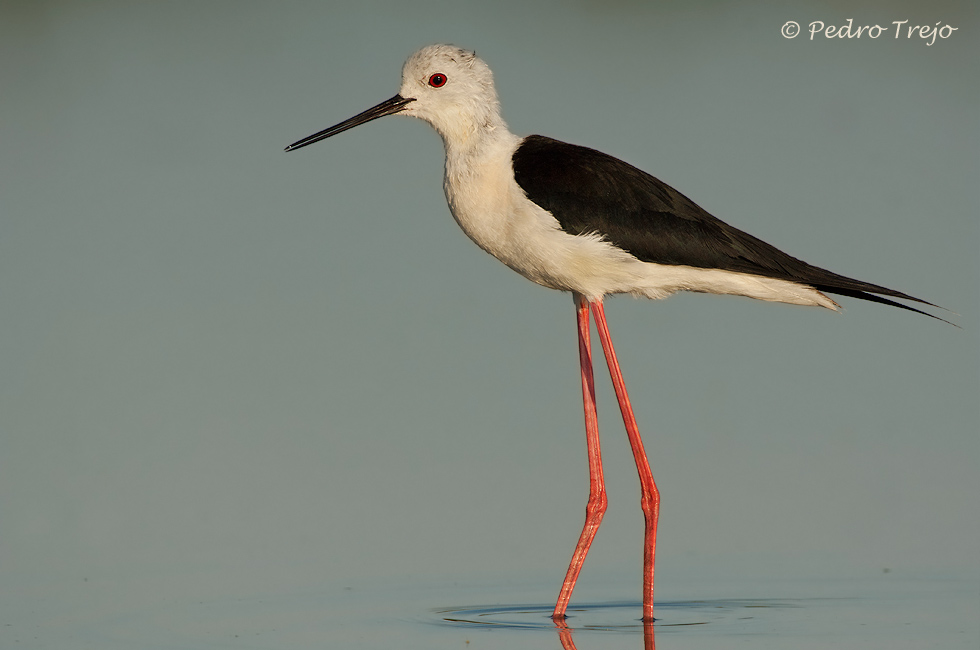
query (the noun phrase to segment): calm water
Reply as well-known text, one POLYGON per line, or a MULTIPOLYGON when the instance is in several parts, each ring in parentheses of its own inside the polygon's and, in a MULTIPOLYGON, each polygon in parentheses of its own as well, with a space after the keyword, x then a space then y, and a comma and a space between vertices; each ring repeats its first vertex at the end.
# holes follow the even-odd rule
POLYGON ((5 604, 0 639, 3 648, 269 648, 504 648, 607 649, 630 648, 823 648, 888 649, 915 648, 976 649, 980 640, 980 597, 976 581, 883 577, 858 581, 807 581, 690 588, 704 598, 658 600, 657 623, 646 632, 638 620, 639 602, 610 600, 574 605, 564 631, 550 621, 550 585, 535 587, 421 584, 335 586, 316 591, 234 594, 216 597, 183 596, 163 577, 156 595, 150 580, 138 594, 126 580, 106 581, 92 579, 48 587, 46 594, 5 604), (732 594, 739 589, 753 597, 740 598, 732 594))
POLYGON ((342 649, 617 648, 980 648, 978 468, 978 163, 977 2, 918 3, 526 2, 422 3, 223 0, 178 3, 51 0, 0 4, 0 607, 0 650, 342 649), (607 151, 659 176, 721 218, 814 263, 916 294, 959 313, 962 329, 850 299, 843 315, 690 294, 662 302, 611 299, 607 309, 663 501, 655 636, 649 644, 636 620, 640 526, 635 469, 608 380, 596 374, 610 507, 579 584, 566 631, 547 619, 582 521, 587 479, 572 304, 568 297, 533 286, 478 251, 453 224, 441 187, 445 153, 437 135, 416 120, 383 120, 294 155, 284 145, 396 93, 403 58, 423 44, 449 41, 478 50, 494 70, 507 120, 517 133, 541 133, 607 151), (946 22, 959 31, 931 47, 921 38, 805 39, 810 20, 839 26, 853 16, 854 25, 946 22), (910 569, 954 575, 968 567, 972 582, 903 573, 910 569), (804 35, 786 40, 779 27, 793 19, 804 35), (737 567, 745 580, 718 579, 737 567), (417 575, 383 585, 380 576, 417 575))

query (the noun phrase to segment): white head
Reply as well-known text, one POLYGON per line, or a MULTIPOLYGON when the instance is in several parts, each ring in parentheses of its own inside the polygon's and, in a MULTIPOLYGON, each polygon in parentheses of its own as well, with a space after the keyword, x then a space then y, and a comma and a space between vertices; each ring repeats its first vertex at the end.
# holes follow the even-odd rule
POLYGON ((483 142, 494 133, 506 134, 506 126, 500 115, 500 108, 490 68, 472 52, 450 45, 430 45, 419 50, 409 57, 403 67, 401 88, 398 95, 348 120, 303 139, 287 147, 287 151, 299 148, 382 116, 399 113, 420 118, 431 124, 442 136, 447 148, 471 146, 483 142))
POLYGON ((450 45, 431 45, 421 49, 408 58, 403 68, 400 96, 416 100, 405 106, 403 112, 427 121, 450 143, 459 144, 467 140, 480 130, 492 131, 505 126, 500 115, 500 106, 490 68, 472 52, 450 45))

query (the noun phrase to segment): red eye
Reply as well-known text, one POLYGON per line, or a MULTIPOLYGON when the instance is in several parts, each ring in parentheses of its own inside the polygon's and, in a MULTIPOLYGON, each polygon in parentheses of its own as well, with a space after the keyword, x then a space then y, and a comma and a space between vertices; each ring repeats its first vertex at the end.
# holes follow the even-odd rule
POLYGON ((441 73, 436 73, 431 75, 428 81, 429 85, 433 87, 438 88, 444 86, 447 81, 447 77, 441 73))

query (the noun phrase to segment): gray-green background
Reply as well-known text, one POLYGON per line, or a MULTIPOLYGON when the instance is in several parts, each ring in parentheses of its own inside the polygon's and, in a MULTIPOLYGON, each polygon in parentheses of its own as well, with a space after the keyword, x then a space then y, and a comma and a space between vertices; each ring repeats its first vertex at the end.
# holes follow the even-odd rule
MULTIPOLYGON (((0 603, 41 627, 95 607, 282 589, 329 587, 367 579, 483 581, 493 577, 558 587, 582 521, 587 479, 571 298, 529 283, 477 249, 452 223, 441 188, 442 146, 423 122, 390 117, 292 154, 281 148, 395 94, 404 57, 425 43, 450 42, 477 50, 494 70, 506 120, 515 133, 539 133, 606 151, 651 172, 721 218, 812 263, 917 295, 956 312, 961 329, 896 309, 842 298, 846 313, 688 294, 657 303, 612 297, 606 308, 663 500, 659 562, 662 597, 689 592, 691 576, 973 575, 978 569, 978 196, 980 137, 976 3, 962 2, 311 2, 18 2, 0 1, 0 603), (785 21, 840 23, 950 24, 959 30, 930 46, 918 38, 788 40, 779 33, 785 21)), ((605 370, 599 365, 599 405, 611 506, 581 580, 582 600, 599 584, 623 598, 638 598, 641 528, 636 478, 605 370)))

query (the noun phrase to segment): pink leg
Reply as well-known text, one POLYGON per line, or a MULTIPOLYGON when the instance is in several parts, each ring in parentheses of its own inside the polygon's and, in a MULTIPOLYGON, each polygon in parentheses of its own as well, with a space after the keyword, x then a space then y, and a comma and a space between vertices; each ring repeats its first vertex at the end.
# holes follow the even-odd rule
POLYGON ((654 620, 654 576, 656 533, 659 512, 660 496, 653 477, 627 393, 621 371, 614 350, 601 301, 594 301, 590 304, 624 421, 637 468, 641 486, 641 507, 645 517, 644 561, 643 576, 643 620, 649 623, 654 620))
POLYGON ((575 294, 577 316, 579 349, 590 478, 590 492, 586 510, 586 520, 581 534, 573 554, 552 618, 556 620, 563 620, 575 584, 591 544, 597 532, 607 506, 607 500, 603 477, 595 400, 590 339, 590 318, 589 304, 584 297, 575 294))

